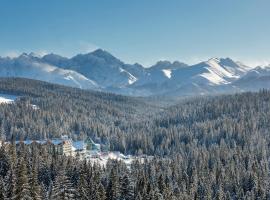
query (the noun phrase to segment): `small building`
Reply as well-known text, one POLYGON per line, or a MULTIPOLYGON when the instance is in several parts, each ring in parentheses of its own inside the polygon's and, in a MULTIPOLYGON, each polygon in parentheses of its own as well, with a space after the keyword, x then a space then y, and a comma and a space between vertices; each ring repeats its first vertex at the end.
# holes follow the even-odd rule
POLYGON ((92 157, 99 157, 101 152, 101 145, 96 143, 89 137, 86 140, 74 141, 66 135, 65 135, 60 138, 57 138, 45 140, 26 140, 16 141, 16 145, 19 146, 22 144, 26 145, 29 149, 30 150, 32 150, 32 145, 41 145, 46 146, 47 149, 50 154, 54 154, 70 156, 77 156, 81 159, 91 156, 92 157))
POLYGON ((100 144, 95 143, 89 136, 85 141, 86 146, 86 150, 89 151, 101 151, 101 149, 100 144))
POLYGON ((47 144, 49 148, 49 152, 52 153, 54 153, 53 152, 57 154, 69 156, 73 156, 72 140, 68 138, 69 137, 65 135, 60 138, 60 139, 58 138, 50 140, 48 140, 46 144, 47 144))
POLYGON ((73 151, 73 155, 76 156, 77 156, 81 159, 83 159, 85 157, 86 151, 86 145, 84 141, 75 141, 75 143, 74 141, 72 145, 73 151))

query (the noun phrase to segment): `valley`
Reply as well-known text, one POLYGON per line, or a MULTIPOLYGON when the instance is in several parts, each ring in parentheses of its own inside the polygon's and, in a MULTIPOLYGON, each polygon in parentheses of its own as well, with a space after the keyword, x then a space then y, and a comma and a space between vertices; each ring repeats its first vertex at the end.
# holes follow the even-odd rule
MULTIPOLYGON (((110 192, 116 189, 121 196, 128 193, 120 191, 127 190, 132 197, 141 196, 147 197, 161 195, 168 199, 188 199, 198 195, 204 196, 206 192, 211 196, 216 197, 225 194, 229 198, 250 196, 251 192, 263 198, 268 194, 265 189, 268 183, 269 178, 267 165, 269 157, 268 145, 270 140, 268 132, 270 115, 270 92, 265 90, 227 95, 175 99, 156 97, 131 97, 96 91, 91 91, 34 80, 19 78, 0 78, 0 93, 17 97, 13 103, 0 103, 0 130, 2 141, 46 141, 46 139, 59 138, 64 135, 73 140, 77 149, 81 146, 75 143, 88 137, 92 139, 94 144, 99 144, 101 149, 107 149, 107 152, 91 152, 82 156, 73 156, 60 154, 45 145, 39 145, 35 143, 29 146, 29 142, 19 142, 15 145, 1 146, 0 151, 1 160, 0 171, 6 179, 13 179, 11 174, 15 168, 18 178, 28 176, 26 165, 35 172, 28 173, 36 177, 36 186, 45 192, 37 192, 45 198, 52 198, 61 187, 57 184, 62 184, 67 188, 65 193, 77 198, 87 190, 87 196, 110 195, 104 191, 110 192), (237 186, 242 192, 236 191, 232 185, 235 181, 241 183, 237 186), (99 187, 97 195, 91 188, 99 187), (253 183, 259 178, 259 185, 248 183, 253 183), (217 193, 215 186, 221 188, 217 193), (34 109, 31 105, 35 105, 39 109, 34 109), (122 185, 111 187, 110 184, 122 185), (87 186, 91 181, 92 187, 87 186), (237 175, 231 177, 232 172, 237 175), (17 162, 17 166, 12 165, 17 162)), ((0 183, 13 184, 13 181, 6 181, 0 178, 0 183)), ((6 191, 5 195, 14 196, 6 191)))

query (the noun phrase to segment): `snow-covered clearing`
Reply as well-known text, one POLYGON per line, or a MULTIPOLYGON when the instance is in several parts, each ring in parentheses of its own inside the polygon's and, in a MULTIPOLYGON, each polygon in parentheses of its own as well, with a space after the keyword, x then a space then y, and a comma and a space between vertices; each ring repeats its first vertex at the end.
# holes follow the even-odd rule
POLYGON ((143 163, 146 158, 150 160, 151 156, 135 156, 129 155, 125 156, 125 155, 119 152, 99 152, 97 153, 91 153, 87 155, 86 156, 85 158, 90 162, 98 164, 104 167, 106 167, 107 162, 110 160, 115 160, 124 162, 127 166, 128 168, 132 163, 133 161, 138 160, 143 163))
POLYGON ((8 104, 12 103, 16 100, 17 96, 13 95, 2 94, 1 92, 0 97, 0 104, 8 104))

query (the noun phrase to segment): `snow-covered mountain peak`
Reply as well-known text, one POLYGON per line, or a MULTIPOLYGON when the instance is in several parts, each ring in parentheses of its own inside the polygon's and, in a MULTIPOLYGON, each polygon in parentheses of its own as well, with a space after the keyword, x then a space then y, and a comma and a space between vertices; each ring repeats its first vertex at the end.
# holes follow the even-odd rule
POLYGON ((255 69, 260 70, 270 70, 270 63, 269 65, 265 65, 259 66, 253 69, 257 70, 255 69))
POLYGON ((53 83, 59 84, 86 89, 99 89, 99 86, 95 82, 76 72, 71 70, 66 70, 45 62, 41 58, 35 57, 31 54, 23 53, 19 57, 11 59, 6 59, 0 62, 0 76, 5 77, 18 77, 27 78, 45 81, 53 83))
POLYGON ((121 61, 108 52, 102 49, 98 49, 94 51, 87 54, 84 55, 86 55, 93 56, 104 59, 104 60, 112 62, 113 61, 117 61, 117 62, 121 61))
POLYGON ((228 57, 226 58, 222 58, 214 57, 212 58, 211 58, 207 61, 205 62, 216 63, 222 65, 233 66, 237 67, 237 62, 232 59, 228 57))
POLYGON ((263 66, 259 66, 253 69, 252 69, 249 71, 248 72, 243 78, 248 79, 246 78, 252 77, 256 77, 269 76, 270 74, 270 65, 267 65, 263 66))
POLYGON ((13 58, 12 60, 18 61, 18 60, 22 61, 33 62, 40 62, 42 57, 39 55, 33 52, 29 53, 30 54, 26 53, 23 53, 17 57, 13 58))
POLYGON ((172 62, 165 60, 158 62, 150 68, 145 68, 141 65, 137 63, 133 64, 126 64, 108 52, 102 49, 98 49, 94 51, 86 54, 79 54, 71 58, 64 57, 53 53, 41 57, 34 53, 24 53, 17 57, 13 58, 0 58, 0 76, 5 77, 21 77, 35 79, 85 89, 92 89, 118 93, 128 95, 140 95, 144 96, 153 95, 159 95, 171 93, 173 95, 185 95, 210 94, 217 91, 222 92, 225 87, 226 92, 241 88, 261 88, 270 83, 270 66, 263 66, 252 68, 245 65, 230 58, 219 58, 215 57, 200 63, 191 66, 177 61, 172 62), (252 86, 253 82, 257 82, 257 86, 252 86))
POLYGON ((37 58, 42 58, 42 56, 34 52, 30 52, 32 53, 29 53, 29 56, 37 58))
POLYGON ((230 73, 232 77, 240 77, 244 75, 247 71, 252 69, 243 64, 235 61, 230 58, 214 58, 207 61, 207 63, 211 65, 210 66, 218 68, 222 68, 226 71, 230 73))
POLYGON ((61 56, 57 54, 51 53, 45 55, 41 58, 46 59, 68 59, 65 57, 61 56))
MULTIPOLYGON (((243 71, 242 66, 238 66, 236 62, 229 58, 216 58, 216 57, 192 66, 188 67, 186 71, 184 68, 184 72, 191 76, 187 81, 191 81, 192 85, 194 83, 201 85, 215 86, 220 85, 225 85, 229 84, 240 77, 244 74, 244 69, 243 71)), ((182 70, 179 70, 178 75, 179 76, 182 70)))
POLYGON ((205 62, 212 64, 213 65, 227 66, 234 67, 239 67, 237 63, 230 58, 219 58, 216 57, 212 58, 205 62))
POLYGON ((112 56, 110 53, 103 49, 100 48, 95 50, 89 53, 92 54, 96 56, 101 56, 101 57, 105 55, 110 56, 112 56))
POLYGON ((26 53, 24 52, 17 57, 18 58, 29 58, 29 55, 26 53))
POLYGON ((180 68, 187 67, 188 65, 184 63, 178 61, 174 61, 173 63, 169 61, 165 60, 161 61, 158 61, 155 65, 151 66, 148 70, 152 70, 150 71, 157 70, 161 70, 165 69, 174 70, 180 68))
POLYGON ((211 58, 206 62, 214 62, 219 63, 220 62, 220 58, 214 57, 212 58, 211 58))

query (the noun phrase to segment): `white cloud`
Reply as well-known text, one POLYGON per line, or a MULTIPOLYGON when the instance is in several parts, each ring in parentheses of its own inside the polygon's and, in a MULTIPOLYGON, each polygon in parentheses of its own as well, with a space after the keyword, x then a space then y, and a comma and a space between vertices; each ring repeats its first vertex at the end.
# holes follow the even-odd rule
POLYGON ((41 55, 39 56, 44 56, 48 54, 48 51, 44 50, 39 50, 35 52, 37 53, 35 54, 41 55))
POLYGON ((19 56, 21 54, 17 51, 8 51, 4 53, 3 56, 6 57, 14 58, 19 56))
POLYGON ((99 48, 101 48, 92 43, 85 41, 79 41, 79 48, 81 49, 82 53, 88 53, 93 51, 99 48))
POLYGON ((268 66, 270 64, 270 60, 245 60, 243 61, 244 63, 245 64, 252 67, 263 66, 268 66))

